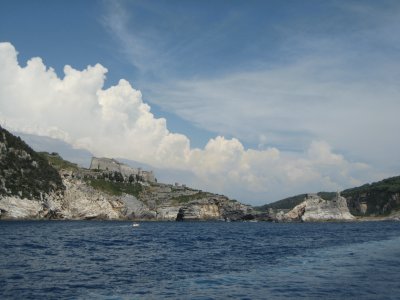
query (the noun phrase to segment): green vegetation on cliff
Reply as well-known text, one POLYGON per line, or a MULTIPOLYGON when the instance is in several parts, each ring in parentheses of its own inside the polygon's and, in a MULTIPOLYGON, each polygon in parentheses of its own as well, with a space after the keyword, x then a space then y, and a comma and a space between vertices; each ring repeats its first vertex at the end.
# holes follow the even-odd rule
POLYGON ((358 187, 345 190, 341 193, 347 200, 350 211, 352 214, 359 215, 363 214, 361 207, 366 204, 366 210, 365 215, 386 215, 395 210, 400 210, 400 176, 385 179, 381 181, 368 184, 358 187))
POLYGON ((102 191, 111 195, 120 196, 124 193, 132 195, 136 197, 138 197, 143 188, 141 184, 137 183, 132 183, 120 182, 110 181, 103 179, 98 179, 88 178, 84 180, 91 186, 95 189, 102 191))
MULTIPOLYGON (((271 203, 255 208, 260 211, 265 211, 269 209, 269 208, 281 210, 290 210, 299 204, 303 202, 307 195, 308 194, 301 194, 294 196, 290 197, 271 203)), ((337 194, 334 192, 321 192, 317 193, 317 195, 326 200, 330 200, 334 198, 337 194)))
POLYGON ((276 209, 291 209, 305 200, 306 194, 301 194, 294 196, 290 197, 271 203, 258 207, 257 206, 257 210, 261 211, 265 211, 269 209, 269 208, 276 209))
POLYGON ((61 169, 65 170, 76 171, 79 169, 78 165, 65 160, 57 153, 53 152, 54 153, 40 152, 38 153, 49 162, 49 164, 57 170, 61 170, 61 169))
MULTIPOLYGON (((381 181, 345 190, 341 192, 341 195, 346 198, 350 212, 354 215, 388 215, 394 210, 400 210, 400 176, 388 178, 381 181)), ((286 198, 278 201, 261 206, 256 208, 257 210, 264 211, 268 210, 269 208, 276 209, 290 210, 305 200, 306 194, 301 194, 295 196, 286 198)), ((330 200, 334 198, 336 194, 335 192, 319 192, 318 195, 325 200, 330 200)))
POLYGON ((142 190, 142 185, 136 182, 136 184, 133 179, 128 182, 124 182, 124 179, 121 173, 117 172, 103 173, 98 170, 91 170, 81 169, 78 165, 65 160, 57 153, 40 152, 40 155, 46 159, 55 169, 60 170, 66 170, 74 172, 74 174, 79 174, 81 170, 86 172, 85 175, 82 175, 85 182, 95 189, 106 193, 110 195, 119 196, 123 194, 123 193, 130 194, 137 197, 142 190))
POLYGON ((53 191, 60 191, 64 189, 61 178, 57 171, 51 166, 45 158, 37 153, 32 149, 23 141, 0 126, 0 195, 18 196, 30 199, 40 199, 41 194, 49 193, 53 191))

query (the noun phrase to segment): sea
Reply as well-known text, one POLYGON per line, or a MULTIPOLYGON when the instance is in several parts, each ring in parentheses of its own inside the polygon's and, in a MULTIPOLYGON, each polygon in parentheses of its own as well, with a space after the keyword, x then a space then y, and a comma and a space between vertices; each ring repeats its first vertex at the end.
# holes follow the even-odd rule
POLYGON ((113 221, 2 221, 0 225, 0 299, 322 299, 400 299, 400 222, 311 223, 225 222, 141 222, 139 227, 133 227, 131 222, 113 221))

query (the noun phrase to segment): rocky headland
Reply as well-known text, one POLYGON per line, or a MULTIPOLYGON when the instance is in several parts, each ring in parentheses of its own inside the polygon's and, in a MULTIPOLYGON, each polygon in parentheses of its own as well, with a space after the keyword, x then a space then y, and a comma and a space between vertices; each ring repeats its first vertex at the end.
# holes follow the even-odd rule
POLYGON ((322 198, 316 194, 308 194, 303 202, 297 205, 287 213, 282 213, 275 215, 278 220, 291 222, 292 221, 303 221, 307 222, 314 221, 352 221, 356 218, 350 213, 348 208, 346 199, 343 196, 342 198, 338 192, 336 196, 330 200, 326 200, 322 198))
POLYGON ((300 221, 363 221, 400 220, 400 176, 385 179, 381 181, 368 184, 338 192, 320 192, 316 194, 302 194, 284 199, 255 208, 260 211, 266 211, 274 220, 287 222, 300 221))
POLYGON ((113 159, 101 158, 93 158, 91 169, 85 169, 62 159, 57 153, 36 153, 19 138, 0 127, 0 219, 66 219, 71 220, 94 219, 125 220, 161 220, 165 221, 186 220, 241 220, 254 212, 252 208, 228 197, 191 188, 177 184, 173 185, 158 183, 151 171, 132 168, 113 159))
POLYGON ((40 219, 85 220, 95 219, 116 220, 196 221, 203 220, 246 221, 250 220, 284 222, 341 221, 400 219, 400 177, 390 178, 380 182, 336 193, 303 194, 256 208, 241 203, 225 196, 187 187, 180 184, 168 184, 158 183, 153 172, 131 167, 112 159, 104 158, 93 158, 90 169, 86 169, 64 160, 56 153, 37 153, 19 138, 0 127, 0 219, 40 219))

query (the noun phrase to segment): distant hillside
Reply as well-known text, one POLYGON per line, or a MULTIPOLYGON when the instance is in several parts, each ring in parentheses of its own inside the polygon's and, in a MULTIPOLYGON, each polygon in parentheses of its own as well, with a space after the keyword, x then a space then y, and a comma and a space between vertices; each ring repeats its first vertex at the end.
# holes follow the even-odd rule
POLYGON ((266 211, 270 208, 275 209, 291 209, 305 200, 306 194, 300 194, 295 196, 290 197, 274 202, 261 206, 260 206, 255 209, 262 211, 266 211))
MULTIPOLYGON (((347 199, 347 203, 350 211, 353 215, 361 215, 372 216, 387 215, 396 210, 400 210, 400 176, 397 176, 373 183, 345 190, 341 192, 341 195, 347 199)), ((261 206, 256 209, 264 211, 270 209, 268 208, 289 210, 304 201, 306 194, 301 194, 295 196, 286 198, 278 201, 261 206)), ((336 192, 319 192, 318 195, 325 200, 330 200, 335 196, 336 192)))
POLYGON ((52 152, 54 153, 42 152, 38 152, 38 154, 46 160, 47 160, 50 165, 58 171, 63 170, 77 171, 79 168, 77 164, 69 162, 70 161, 64 160, 58 153, 52 152))
MULTIPOLYGON (((293 208, 297 205, 304 201, 305 197, 306 198, 307 194, 301 194, 294 196, 290 197, 271 203, 258 207, 255 209, 262 211, 266 211, 270 208, 275 209, 280 209, 289 210, 293 208)), ((337 193, 331 192, 319 192, 318 195, 324 199, 327 200, 331 200, 336 194, 337 193)))
POLYGON ((345 190, 341 193, 347 200, 350 212, 355 215, 386 215, 390 213, 394 210, 400 210, 400 176, 388 178, 381 181, 369 184, 366 184, 362 186, 345 190))
POLYGON ((13 135, 0 126, 0 195, 9 196, 18 196, 23 198, 36 199, 40 199, 42 194, 64 189, 60 175, 54 168, 50 166, 46 159, 34 151, 23 141, 20 138, 13 135))

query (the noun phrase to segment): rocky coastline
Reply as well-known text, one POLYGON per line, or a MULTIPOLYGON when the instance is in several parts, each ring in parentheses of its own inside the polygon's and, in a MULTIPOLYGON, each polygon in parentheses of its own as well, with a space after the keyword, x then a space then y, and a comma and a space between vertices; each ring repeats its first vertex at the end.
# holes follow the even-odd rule
POLYGON ((283 221, 300 221, 304 222, 321 221, 333 221, 337 220, 344 221, 352 221, 356 219, 349 211, 346 200, 343 196, 342 198, 338 192, 336 196, 330 200, 326 200, 315 194, 308 194, 304 201, 298 205, 288 212, 284 214, 277 215, 277 218, 283 221))
POLYGON ((334 199, 326 200, 314 194, 310 194, 305 197, 304 201, 290 210, 271 210, 267 212, 259 212, 252 207, 230 199, 225 196, 200 191, 188 188, 157 183, 150 185, 144 185, 142 190, 137 197, 126 193, 119 195, 111 195, 105 192, 94 188, 84 179, 76 177, 73 173, 62 170, 60 174, 65 188, 62 192, 58 191, 43 195, 41 199, 30 199, 13 196, 0 196, 0 220, 123 220, 146 221, 256 221, 283 222, 316 222, 337 221, 344 222, 383 220, 400 220, 400 214, 395 213, 385 217, 371 217, 361 218, 352 215, 348 208, 346 199, 338 194, 334 199))
POLYGON ((198 199, 181 204, 176 202, 174 196, 174 191, 160 193, 159 195, 169 199, 162 201, 158 198, 148 198, 166 187, 162 184, 146 187, 138 198, 129 194, 111 195, 93 188, 83 180, 69 177, 62 178, 66 190, 62 193, 53 193, 43 196, 42 200, 21 198, 13 196, 0 196, 0 219, 49 219, 72 220, 133 220, 176 221, 179 212, 181 212, 181 220, 239 220, 252 211, 251 207, 229 199, 225 196, 210 194, 198 199))
POLYGON ((290 210, 271 210, 267 212, 259 212, 252 207, 230 199, 225 196, 203 192, 186 188, 175 189, 172 185, 158 184, 146 186, 137 197, 124 193, 120 195, 112 195, 94 188, 85 180, 73 177, 70 173, 61 172, 62 180, 65 190, 42 195, 42 199, 29 199, 16 196, 0 196, 0 220, 123 220, 146 221, 258 221, 281 222, 320 222, 335 221, 344 222, 400 220, 400 213, 396 212, 386 216, 373 216, 365 217, 353 216, 348 208, 346 199, 339 195, 335 199, 327 200, 313 194, 308 195, 301 203, 290 210), (182 202, 178 201, 183 193, 195 199, 182 202))
MULTIPOLYGON (((390 214, 382 215, 354 216, 352 212, 372 210, 367 204, 364 190, 351 190, 351 196, 347 199, 338 193, 329 199, 324 199, 320 194, 308 194, 301 198, 297 197, 295 204, 287 209, 273 209, 261 210, 221 195, 190 188, 185 185, 158 183, 152 171, 146 171, 129 167, 113 159, 94 157, 90 169, 81 168, 74 164, 64 160, 56 153, 36 153, 19 138, 0 127, 0 220, 124 220, 147 221, 205 221, 209 220, 230 221, 311 222, 377 220, 400 220, 400 211, 396 209, 400 204, 400 197, 398 193, 387 194, 390 201, 379 203, 382 211, 390 214)), ((393 191, 393 182, 397 184, 397 178, 386 180, 393 191)), ((382 186, 379 185, 380 194, 373 195, 382 195, 382 186)))

